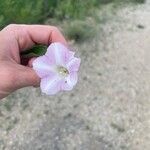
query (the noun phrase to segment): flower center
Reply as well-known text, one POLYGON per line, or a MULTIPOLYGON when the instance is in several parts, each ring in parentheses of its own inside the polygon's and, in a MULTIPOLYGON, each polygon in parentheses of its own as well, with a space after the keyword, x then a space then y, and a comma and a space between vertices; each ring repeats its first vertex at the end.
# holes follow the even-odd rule
POLYGON ((64 77, 68 76, 69 72, 66 68, 62 66, 58 66, 57 69, 58 73, 62 76, 64 77))

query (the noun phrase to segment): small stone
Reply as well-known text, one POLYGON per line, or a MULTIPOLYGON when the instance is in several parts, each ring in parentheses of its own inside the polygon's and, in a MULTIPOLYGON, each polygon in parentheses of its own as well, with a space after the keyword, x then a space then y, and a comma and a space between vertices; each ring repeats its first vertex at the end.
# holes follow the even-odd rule
POLYGON ((146 28, 144 26, 144 25, 139 24, 138 23, 137 28, 142 29, 146 28))

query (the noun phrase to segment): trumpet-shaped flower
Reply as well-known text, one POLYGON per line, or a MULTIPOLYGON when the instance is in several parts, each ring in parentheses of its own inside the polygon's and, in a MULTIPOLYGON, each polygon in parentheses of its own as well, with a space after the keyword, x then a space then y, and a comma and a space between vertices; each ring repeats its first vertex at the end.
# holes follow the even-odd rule
POLYGON ((41 79, 40 87, 41 87, 42 92, 47 94, 48 95, 53 95, 60 91, 71 91, 76 84, 78 79, 77 73, 79 69, 80 63, 80 59, 75 57, 74 56, 75 53, 69 50, 63 45, 60 43, 55 42, 57 43, 52 43, 48 48, 46 54, 37 58, 33 61, 33 68, 41 79))

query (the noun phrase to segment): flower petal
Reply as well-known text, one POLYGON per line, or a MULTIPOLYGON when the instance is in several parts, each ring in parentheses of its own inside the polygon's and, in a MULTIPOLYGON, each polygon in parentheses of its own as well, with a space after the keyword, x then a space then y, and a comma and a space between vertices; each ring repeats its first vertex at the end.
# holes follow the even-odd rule
POLYGON ((53 63, 52 63, 48 60, 47 56, 41 56, 37 58, 33 61, 33 69, 35 70, 39 77, 43 78, 44 77, 49 75, 54 74, 54 72, 53 63))
POLYGON ((61 85, 60 83, 61 87, 61 91, 69 91, 73 89, 73 88, 76 84, 78 79, 77 72, 73 72, 66 78, 61 80, 61 85))
POLYGON ((69 71, 70 72, 77 72, 79 69, 80 64, 81 60, 82 59, 78 58, 74 57, 74 58, 70 60, 67 64, 67 68, 69 71))
POLYGON ((67 50, 69 51, 67 52, 65 58, 66 56, 65 60, 66 64, 73 58, 74 58, 75 52, 67 50))
POLYGON ((68 84, 67 85, 67 81, 64 81, 61 85, 61 90, 64 91, 69 91, 73 89, 73 86, 68 84))
POLYGON ((53 95, 60 91, 61 87, 61 78, 58 77, 58 76, 55 76, 51 77, 47 77, 42 79, 41 82, 40 86, 43 93, 47 94, 48 95, 53 95))
POLYGON ((68 86, 72 87, 76 85, 78 78, 77 72, 71 72, 67 78, 67 82, 68 86))
POLYGON ((57 43, 53 43, 49 46, 45 55, 49 57, 49 58, 53 58, 56 64, 59 65, 65 65, 66 59, 66 55, 68 51, 68 50, 63 44, 56 42, 57 43))

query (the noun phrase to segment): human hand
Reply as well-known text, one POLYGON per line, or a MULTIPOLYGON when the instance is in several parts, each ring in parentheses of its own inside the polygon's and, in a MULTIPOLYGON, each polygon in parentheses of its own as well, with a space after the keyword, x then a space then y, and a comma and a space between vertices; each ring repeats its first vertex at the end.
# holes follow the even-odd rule
POLYGON ((55 42, 59 42, 65 45, 67 45, 67 43, 65 39, 58 29, 57 28, 53 26, 39 25, 21 25, 11 24, 13 25, 9 25, 2 30, 0 32, 0 80, 1 78, 0 87, 0 99, 4 98, 12 92, 18 89, 29 86, 38 86, 40 82, 40 80, 33 69, 31 68, 32 58, 28 61, 28 65, 27 66, 21 65, 21 61, 20 52, 24 51, 30 48, 34 45, 37 44, 41 44, 48 45, 51 43, 55 42))

